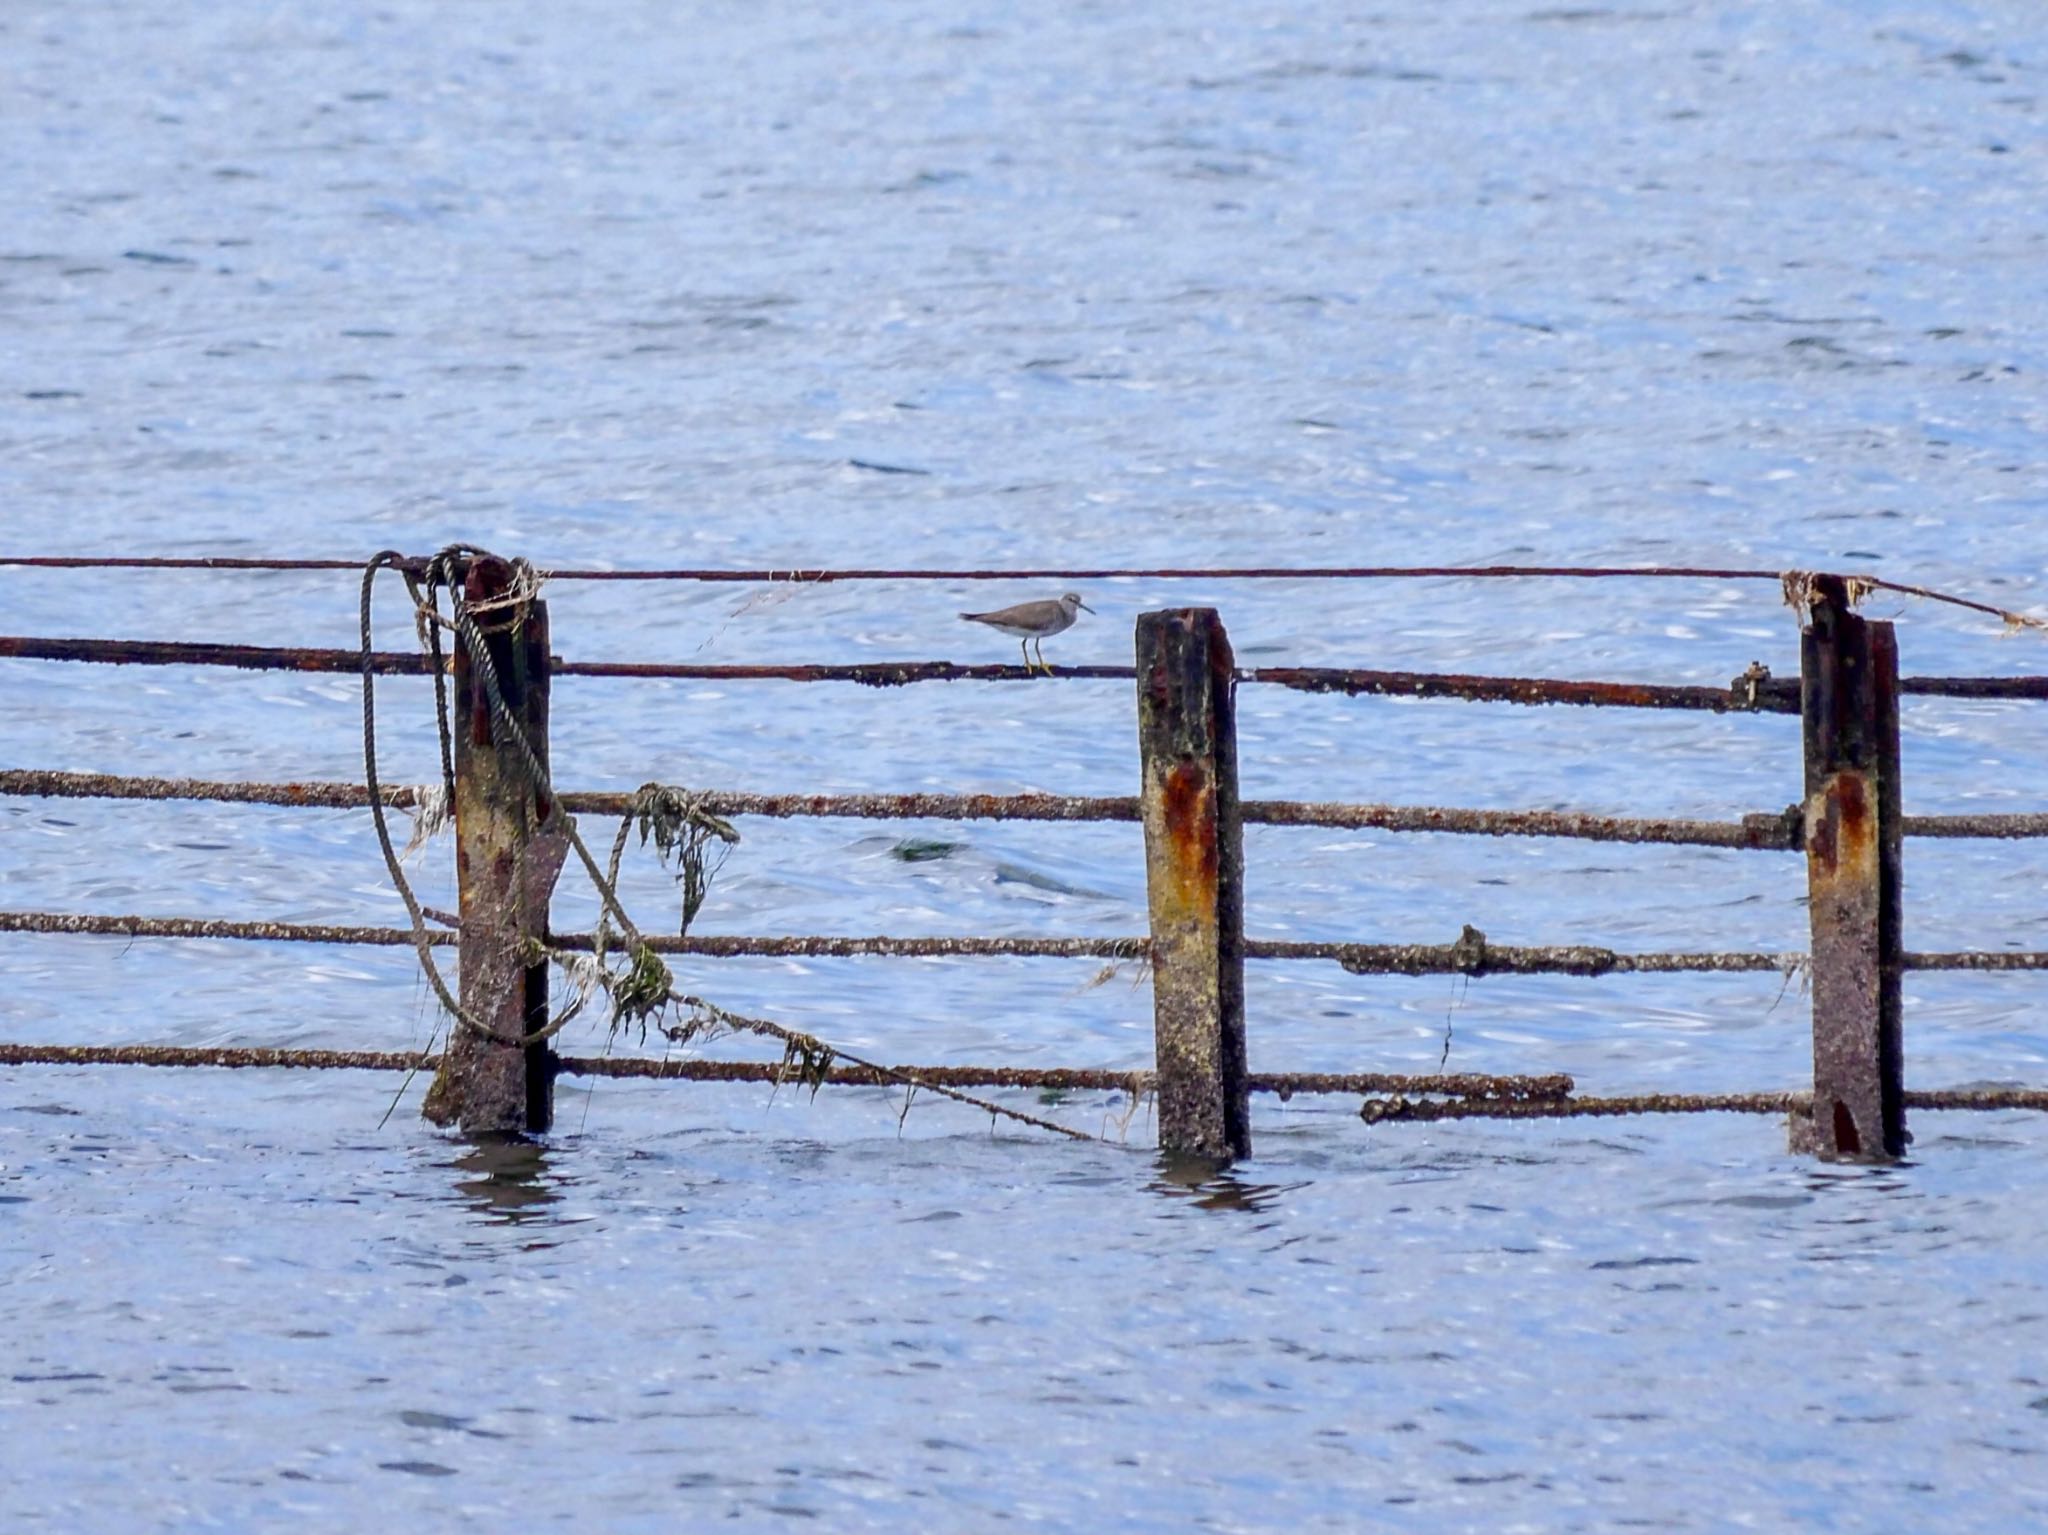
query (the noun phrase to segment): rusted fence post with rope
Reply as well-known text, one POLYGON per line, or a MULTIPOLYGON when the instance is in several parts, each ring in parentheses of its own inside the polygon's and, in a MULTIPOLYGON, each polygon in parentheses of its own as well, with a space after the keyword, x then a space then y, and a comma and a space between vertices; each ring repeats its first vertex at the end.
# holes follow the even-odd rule
POLYGON ((1890 1160, 1905 1152, 1902 1016, 1902 866, 1898 651, 1893 626, 1855 615, 1846 581, 1822 575, 1811 582, 1801 645, 1806 850, 1809 882, 1814 1090, 1810 1116, 1794 1116, 1793 1147, 1832 1160, 1890 1160))
POLYGON ((364 782, 226 782, 0 767, 0 795, 367 809, 409 927, 362 927, 158 914, 0 910, 0 932, 411 947, 449 1022, 446 1050, 352 1051, 0 1043, 0 1064, 305 1068, 437 1072, 426 1115, 474 1134, 546 1130, 554 1074, 891 1088, 954 1100, 991 1117, 1082 1140, 1092 1133, 961 1091, 969 1087, 1158 1094, 1161 1148, 1226 1161, 1249 1153, 1247 1092, 1363 1094, 1366 1122, 1723 1112, 1792 1115, 1795 1147, 1829 1159, 1883 1161, 1904 1154, 1906 1111, 2048 1111, 2048 1088, 1982 1085, 1903 1092, 1901 971, 2048 973, 2048 950, 1982 947, 1948 954, 1902 950, 1901 838, 2048 838, 2048 812, 1901 816, 1898 713, 1902 696, 2048 701, 2048 675, 1900 677, 1892 626, 1856 618, 1854 604, 1877 590, 1942 602, 2039 632, 2048 619, 1872 575, 1663 567, 1307 568, 1020 570, 537 570, 457 544, 425 558, 387 549, 364 561, 169 557, 0 557, 0 567, 356 571, 361 578, 356 647, 334 649, 125 638, 0 635, 0 659, 359 675, 363 708, 364 782), (637 792, 552 790, 546 735, 550 678, 603 677, 868 685, 1044 682, 1038 667, 932 660, 754 664, 596 658, 551 661, 540 580, 763 582, 1017 580, 1044 575, 1066 579, 1665 579, 1771 581, 1801 614, 1801 676, 1797 684, 1757 663, 1727 686, 1294 666, 1237 668, 1216 611, 1200 607, 1147 614, 1137 625, 1137 665, 1047 668, 1059 681, 1136 683, 1143 793, 1121 796, 915 792, 832 794, 647 785, 637 792), (1247 1074, 1243 981, 1244 962, 1336 963, 1352 975, 1810 974, 1813 998, 1813 1091, 1584 1097, 1567 1077, 1351 1072, 1247 1074), (1811 952, 1623 952, 1582 944, 1493 944, 1473 928, 1449 944, 1249 940, 1242 933, 1242 824, 1807 852, 1811 952), (1236 687, 1478 703, 1802 715, 1806 791, 1800 804, 1718 820, 1468 807, 1238 800, 1233 698, 1236 687), (617 900, 616 863, 634 821, 665 858, 678 831, 736 840, 723 817, 1143 823, 1150 936, 704 935, 681 932, 643 935, 617 900), (661 955, 1088 958, 1153 962, 1157 1071, 887 1064, 770 1019, 747 1017, 677 989, 661 955), (384 784, 377 770, 375 679, 432 677, 441 729, 442 787, 384 784), (782 1059, 556 1058, 546 1042, 602 994, 616 1029, 634 1021, 659 1030, 673 1051, 726 1032, 779 1043, 782 1059), (410 808, 424 837, 450 804, 457 815, 460 920, 426 910, 412 891, 385 812, 410 808), (567 846, 600 893, 604 915, 593 933, 550 933, 547 900, 567 846), (371 605, 380 572, 406 581, 426 651, 375 651, 371 605), (607 871, 562 812, 626 818, 607 871), (561 964, 579 1000, 547 1017, 548 960, 561 964), (433 956, 460 947, 459 999, 433 956), (442 644, 456 634, 452 680, 442 644))
POLYGON ((1195 608, 1143 614, 1136 628, 1141 794, 1153 963, 1159 1144, 1163 1150, 1227 1159, 1250 1155, 1243 974, 1243 860, 1234 712, 1235 671, 1232 652, 1216 609, 1195 608))
POLYGON ((494 712, 491 690, 496 687, 502 709, 545 768, 547 756, 550 655, 546 604, 517 590, 511 565, 487 556, 472 561, 464 574, 464 597, 489 656, 479 661, 465 632, 457 631, 453 662, 453 805, 460 912, 460 1002, 471 1024, 451 1020, 448 1045, 421 1111, 428 1120, 472 1133, 546 1131, 552 1123, 554 1059, 547 1042, 524 1042, 548 1023, 548 962, 539 946, 547 931, 549 899, 568 847, 559 833, 540 833, 552 809, 511 727, 494 712))

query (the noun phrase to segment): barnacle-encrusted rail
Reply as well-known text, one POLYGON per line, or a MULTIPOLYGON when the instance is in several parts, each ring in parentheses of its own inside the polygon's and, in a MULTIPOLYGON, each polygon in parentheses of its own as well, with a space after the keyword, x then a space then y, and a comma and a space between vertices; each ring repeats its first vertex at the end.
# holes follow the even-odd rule
MULTIPOLYGON (((1247 1090, 1288 1100, 1297 1095, 1366 1095, 1359 1115, 1369 1123, 1485 1118, 1526 1119, 1714 1113, 1781 1114, 1810 1110, 1812 1094, 1794 1091, 1710 1094, 1659 1093, 1616 1096, 1578 1096, 1568 1075, 1525 1075, 1358 1073, 1249 1073, 1247 1090)), ((411 1072, 435 1069, 441 1057, 429 1053, 214 1047, 28 1045, 0 1043, 0 1065, 176 1067, 223 1069, 277 1068, 411 1072)), ((877 1069, 834 1062, 820 1085, 897 1088, 905 1075, 935 1086, 1074 1092, 1100 1091, 1140 1098, 1156 1089, 1156 1073, 1146 1070, 900 1065, 877 1069)), ((787 1062, 607 1057, 555 1057, 552 1068, 561 1075, 725 1084, 783 1084, 792 1080, 787 1062)), ((1907 1107, 1924 1111, 2048 1111, 2048 1090, 1992 1086, 1906 1092, 1907 1107)))
MULTIPOLYGON (((1619 951, 1592 945, 1497 945, 1469 927, 1461 939, 1445 945, 1246 939, 1242 950, 1247 961, 1333 961, 1350 973, 1409 976, 1514 974, 1595 977, 1613 974, 1680 973, 1797 973, 1807 956, 1790 951, 1619 951)), ((1154 946, 1147 936, 1016 937, 845 935, 647 935, 646 946, 656 953, 719 958, 954 958, 977 957, 1068 958, 1128 961, 1150 959, 1154 946)), ((0 932, 197 940, 256 941, 408 948, 418 940, 409 928, 121 914, 0 910, 0 932)), ((1905 952, 1902 965, 1909 970, 2027 971, 2048 969, 2048 951, 1905 952)), ((558 950, 591 951, 593 934, 549 934, 549 944, 558 950)), ((451 929, 429 931, 423 940, 433 947, 455 947, 461 934, 451 929)))
MULTIPOLYGON (((225 1047, 33 1045, 0 1043, 0 1065, 105 1065, 239 1069, 270 1067, 388 1071, 433 1070, 441 1058, 433 1053, 225 1047)), ((1299 1095, 1409 1093, 1495 1100, 1558 1099, 1574 1090, 1569 1075, 1508 1076, 1472 1073, 1358 1073, 1252 1073, 1247 1077, 1250 1090, 1288 1098, 1299 1095)), ((824 1080, 827 1085, 898 1087, 905 1075, 935 1086, 1120 1092, 1139 1097, 1154 1090, 1157 1076, 1151 1070, 1003 1067, 964 1065, 906 1065, 875 1068, 834 1061, 824 1080)), ((553 1068, 563 1074, 621 1079, 774 1084, 791 1080, 787 1062, 556 1056, 553 1068)))
MULTIPOLYGON (((1529 811, 1251 799, 1240 804, 1244 824, 1497 836, 1519 836, 1776 851, 1796 851, 1803 835, 1799 810, 1747 813, 1738 822, 1675 817, 1622 817, 1563 811, 1529 811)), ((1140 817, 1138 797, 921 793, 777 794, 711 789, 694 796, 704 811, 726 817, 1136 822, 1140 817)), ((208 801, 296 808, 360 809, 368 805, 368 791, 363 785, 326 781, 263 783, 131 776, 37 769, 0 770, 0 794, 43 797, 208 801)), ((1906 836, 2002 839, 2048 837, 2048 813, 1905 816, 1906 836)), ((566 791, 560 800, 572 814, 624 815, 633 795, 615 791, 566 791)), ((416 808, 417 790, 410 786, 386 786, 382 802, 396 808, 416 808)))

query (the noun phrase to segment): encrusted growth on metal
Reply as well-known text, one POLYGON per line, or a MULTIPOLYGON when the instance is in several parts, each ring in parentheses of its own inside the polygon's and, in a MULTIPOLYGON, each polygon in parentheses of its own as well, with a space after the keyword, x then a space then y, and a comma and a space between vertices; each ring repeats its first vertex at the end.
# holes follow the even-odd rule
MULTIPOLYGON (((1804 953, 1762 951, 1618 951, 1583 945, 1542 946, 1496 945, 1478 935, 1482 948, 1467 942, 1409 945, 1245 939, 1244 958, 1262 961, 1332 961, 1357 974, 1427 975, 1560 974, 1586 977, 1640 973, 1800 973, 1807 962, 1804 953)), ((1079 958, 1125 961, 1149 960, 1152 941, 1143 935, 1048 938, 856 935, 650 935, 644 940, 656 953, 719 957, 978 957, 1079 958)), ((202 940, 259 941, 390 947, 410 947, 415 937, 407 928, 116 914, 56 913, 0 910, 0 932, 202 940)), ((1928 971, 2018 972, 2048 970, 2048 951, 1903 952, 1902 969, 1928 971)), ((550 934, 546 942, 556 950, 585 951, 594 946, 591 933, 550 934)), ((437 948, 457 945, 457 932, 429 930, 424 940, 437 948)))
MULTIPOLYGON (((1511 837, 1520 836, 1642 844, 1705 846, 1743 850, 1790 851, 1804 847, 1804 807, 1745 814, 1739 821, 1605 816, 1569 811, 1523 811, 1278 800, 1241 801, 1243 824, 1511 837)), ((778 794, 710 789, 699 792, 698 802, 717 815, 807 818, 1136 822, 1139 818, 1139 797, 928 793, 778 794)), ((330 781, 260 783, 102 774, 36 769, 0 769, 0 795, 145 800, 193 800, 303 808, 355 809, 368 804, 364 786, 330 781)), ((1989 813, 1985 814, 1903 817, 1903 832, 1910 837, 2021 839, 2048 837, 2048 813, 1989 813)), ((576 814, 623 815, 634 797, 622 791, 563 792, 563 807, 576 814)), ((384 786, 384 804, 413 809, 416 796, 412 786, 384 786)))
MULTIPOLYGON (((33 1045, 0 1043, 0 1065, 121 1066, 246 1069, 278 1068, 412 1071, 437 1068, 442 1057, 424 1053, 234 1047, 33 1045)), ((1156 1090, 1155 1074, 1148 1070, 942 1065, 859 1066, 835 1060, 826 1067, 820 1085, 898 1088, 906 1075, 931 1086, 1012 1088, 1048 1091, 1109 1091, 1141 1096, 1156 1090)), ((1572 1078, 1561 1074, 1533 1076, 1369 1073, 1266 1073, 1247 1076, 1249 1090, 1280 1096, 1410 1092, 1507 1100, 1557 1097, 1572 1091, 1572 1078)), ((557 1074, 673 1081, 782 1084, 791 1080, 789 1061, 733 1061, 614 1056, 557 1058, 553 1064, 557 1074)))

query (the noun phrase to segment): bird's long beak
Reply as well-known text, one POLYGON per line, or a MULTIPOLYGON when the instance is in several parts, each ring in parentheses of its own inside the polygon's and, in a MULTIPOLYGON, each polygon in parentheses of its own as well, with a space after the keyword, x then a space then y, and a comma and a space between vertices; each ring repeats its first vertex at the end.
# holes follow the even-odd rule
POLYGON ((1077 606, 1083 611, 1087 611, 1093 614, 1097 611, 1090 607, 1084 602, 1077 602, 1077 606))

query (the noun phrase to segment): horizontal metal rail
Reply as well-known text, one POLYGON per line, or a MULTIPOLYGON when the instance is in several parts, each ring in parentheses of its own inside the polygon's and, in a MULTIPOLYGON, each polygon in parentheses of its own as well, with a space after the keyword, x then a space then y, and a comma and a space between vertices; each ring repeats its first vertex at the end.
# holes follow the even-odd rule
MULTIPOLYGON (((815 584, 855 581, 1183 580, 1606 579, 1670 579, 1777 582, 1791 600, 1818 580, 1831 580, 1851 591, 1886 591, 1950 604, 1996 617, 2007 624, 2048 628, 2048 622, 1974 599, 1869 574, 1678 566, 1579 566, 1495 565, 1487 566, 1253 567, 1094 567, 982 569, 791 568, 543 569, 536 574, 552 581, 671 581, 760 584, 815 584)), ((134 569, 236 571, 364 571, 369 565, 362 560, 241 557, 92 556, 0 556, 0 566, 48 569, 134 569)), ((388 568, 424 575, 432 564, 428 557, 390 557, 388 568)), ((888 468, 854 461, 858 468, 888 468)))
MULTIPOLYGON (((1246 959, 1289 962, 1330 961, 1355 974, 1432 975, 1560 974, 1588 977, 1644 973, 1797 973, 1806 957, 1798 952, 1720 951, 1624 952, 1588 945, 1530 946, 1493 944, 1478 935, 1449 944, 1385 944, 1246 939, 1246 959)), ((821 935, 654 936, 645 939, 656 953, 705 957, 1078 958, 1133 962, 1150 957, 1152 940, 1141 935, 1055 938, 821 935)), ((409 948, 416 940, 410 928, 113 914, 0 911, 0 932, 194 940, 257 941, 409 948)), ((2048 969, 2048 951, 1907 952, 1903 964, 1913 970, 2027 971, 2048 969)), ((587 951, 595 946, 591 933, 550 934, 550 942, 560 950, 587 951)), ((431 947, 455 947, 459 936, 454 930, 428 929, 424 939, 431 947)))
MULTIPOLYGON (((1782 571, 1697 567, 1597 567, 1496 565, 1480 567, 1102 567, 938 570, 931 569, 791 568, 739 569, 689 568, 655 569, 543 569, 541 578, 556 581, 669 581, 766 584, 815 584, 864 581, 972 581, 1120 579, 1338 579, 1661 578, 1782 581, 1782 571)), ((54 569, 134 569, 224 571, 364 571, 363 559, 131 556, 0 556, 0 567, 54 569)), ((389 568, 425 572, 427 559, 393 560, 389 568)))
MULTIPOLYGON (((1571 1076, 1410 1075, 1386 1073, 1251 1073, 1248 1089, 1289 1100, 1296 1095, 1365 1095, 1360 1117, 1371 1123, 1479 1118, 1532 1119, 1703 1113, 1787 1114, 1810 1109, 1810 1093, 1651 1094, 1607 1097, 1576 1096, 1571 1076)), ((110 1066, 236 1069, 281 1068, 407 1072, 432 1070, 441 1058, 423 1053, 235 1047, 0 1045, 0 1066, 110 1066)), ((1154 1090, 1155 1074, 1145 1070, 903 1065, 879 1069, 834 1063, 822 1085, 900 1089, 906 1076, 934 1086, 1117 1092, 1134 1099, 1154 1090)), ((555 1058, 555 1069, 563 1075, 709 1083, 783 1085, 793 1080, 786 1062, 681 1060, 607 1056, 555 1058)), ((1908 1091, 1905 1106, 1920 1111, 2048 1111, 2048 1090, 2000 1087, 1908 1091)))
MULTIPOLYGON (((1510 703, 1671 709, 1727 713, 1798 714, 1798 686, 1793 679, 1740 679, 1729 688, 1350 668, 1263 667, 1239 669, 1238 681, 1307 692, 1510 703)), ((1116 666, 1027 667, 1023 665, 914 661, 849 664, 719 664, 556 660, 554 676, 666 680, 836 682, 883 688, 924 682, 1082 680, 1133 681, 1133 668, 1116 666)), ((364 659, 358 650, 203 642, 0 636, 0 658, 136 665, 182 665, 324 673, 361 673, 364 659)), ((1903 693, 1978 699, 2048 699, 2048 676, 2013 677, 1908 677, 1899 684, 1903 693)), ((369 668, 378 675, 427 675, 432 661, 422 653, 372 651, 369 668)))
MULTIPOLYGON (((1485 1118, 1513 1119, 1607 1117, 1681 1113, 1791 1113, 1811 1110, 1812 1095, 1806 1092, 1736 1094, 1654 1094, 1619 1097, 1566 1097, 1550 1099, 1453 1101, 1441 1098, 1370 1098, 1359 1113, 1367 1123, 1485 1118)), ((1904 1092, 1905 1108, 1922 1111, 2048 1111, 2048 1090, 2021 1088, 1967 1088, 1904 1092)))
MULTIPOLYGON (((117 1065, 150 1067, 347 1069, 385 1071, 431 1070, 440 1063, 437 1054, 241 1047, 113 1046, 46 1046, 0 1043, 0 1065, 117 1065)), ((1555 1098, 1572 1091, 1573 1079, 1566 1075, 1409 1074, 1369 1073, 1254 1073, 1247 1078, 1251 1090, 1279 1095, 1413 1092, 1508 1101, 1534 1097, 1555 1098)), ((865 1067, 835 1061, 826 1078, 827 1085, 902 1087, 905 1075, 936 1086, 1122 1091, 1135 1096, 1153 1090, 1156 1075, 1150 1070, 994 1067, 964 1065, 865 1067)), ((607 1057, 556 1057, 555 1068, 565 1074, 596 1077, 778 1084, 794 1080, 787 1062, 607 1057)))
MULTIPOLYGON (((1796 851, 1803 843, 1800 809, 1749 813, 1739 821, 1614 817, 1562 811, 1512 811, 1252 799, 1241 806, 1245 824, 1473 835, 1546 837, 1642 844, 1707 846, 1743 850, 1796 851)), ((817 795, 704 790, 697 797, 703 810, 726 817, 1136 822, 1138 797, 916 793, 817 795)), ((366 787, 332 780, 267 783, 143 777, 32 769, 0 770, 0 795, 166 801, 205 801, 296 808, 360 809, 369 805, 366 787)), ((2048 837, 2048 813, 1993 813, 1975 815, 1905 817, 1905 834, 1920 837, 1997 839, 2048 837)), ((569 792, 560 801, 573 814, 624 815, 634 796, 619 791, 569 792)), ((409 786, 385 786, 383 803, 398 808, 416 808, 416 790, 409 786)))
MULTIPOLYGON (((1736 712, 1797 713, 1797 685, 1767 679, 1738 689, 1361 669, 1276 667, 1240 669, 1239 682, 1276 685, 1299 691, 1540 704, 1596 705, 1736 712)), ((556 660, 552 675, 645 680, 840 682, 875 687, 954 681, 1027 682, 1047 679, 1134 681, 1134 669, 1127 666, 1028 667, 1023 665, 914 661, 849 664, 717 664, 556 660)), ((325 673, 359 674, 364 664, 360 650, 201 642, 0 636, 0 658, 134 665, 183 665, 325 673)), ((371 652, 369 667, 377 675, 427 675, 432 661, 421 652, 371 652)))
MULTIPOLYGON (((1541 836, 1617 842, 1708 846, 1752 850, 1789 850, 1798 847, 1801 833, 1796 812, 1754 813, 1737 822, 1668 818, 1628 818, 1553 811, 1503 811, 1291 801, 1246 801, 1241 808, 1246 824, 1501 836, 1541 836)), ((702 809, 723 817, 992 820, 1137 822, 1138 797, 913 793, 909 794, 785 795, 706 790, 696 796, 702 809)), ((117 776, 47 770, 0 770, 0 795, 145 800, 192 800, 302 808, 356 809, 368 806, 368 790, 362 785, 325 781, 258 783, 117 776)), ((633 801, 631 793, 571 791, 560 801, 573 814, 624 815, 633 801)), ((415 808, 415 789, 388 785, 382 792, 387 806, 415 808)), ((1986 828, 1977 835, 2017 835, 1986 828)), ((2048 835, 2048 816, 2041 816, 2041 834, 2048 835)))

